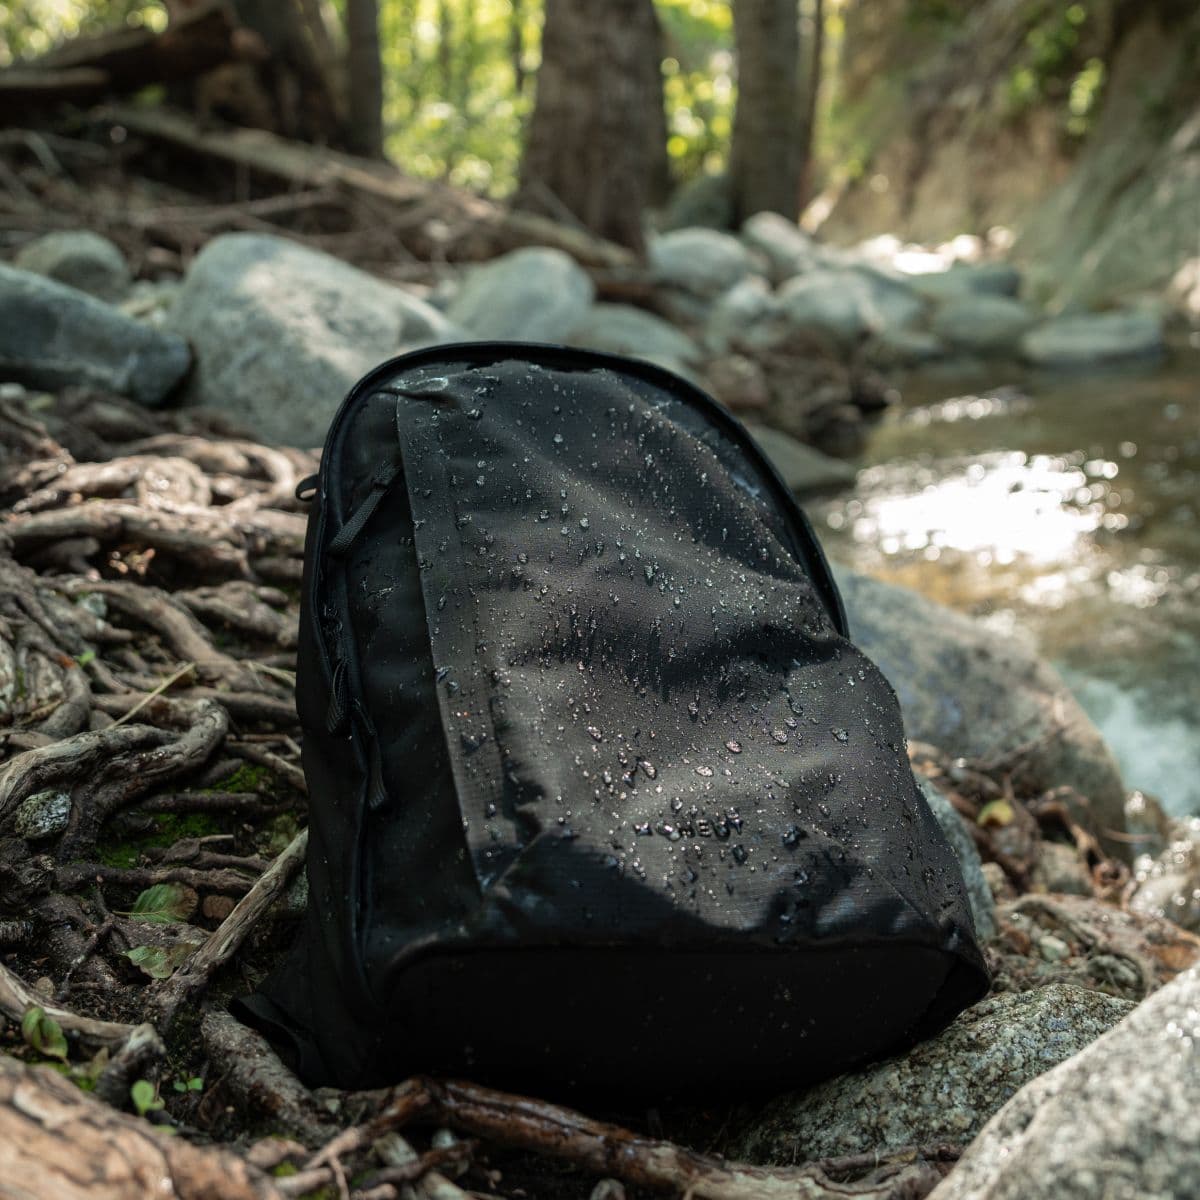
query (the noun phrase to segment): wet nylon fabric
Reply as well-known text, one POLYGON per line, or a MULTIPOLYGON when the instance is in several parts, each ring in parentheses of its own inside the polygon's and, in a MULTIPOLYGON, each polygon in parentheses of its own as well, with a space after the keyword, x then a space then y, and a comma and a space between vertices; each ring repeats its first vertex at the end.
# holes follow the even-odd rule
POLYGON ((292 963, 243 1011, 274 1034, 291 1037, 309 1080, 363 1087, 419 1070, 454 1070, 515 1087, 520 1076, 577 1089, 637 1079, 653 1091, 717 1078, 746 1085, 817 1077, 935 1031, 987 987, 958 867, 910 774, 898 704, 883 676, 847 639, 840 604, 810 530, 746 435, 704 395, 664 371, 602 355, 505 344, 445 348, 394 361, 359 385, 331 432, 310 527, 298 690, 310 787, 310 914, 292 963), (715 1013, 743 1033, 726 1043, 704 1036, 715 1013), (328 545, 368 513, 348 552, 328 545))

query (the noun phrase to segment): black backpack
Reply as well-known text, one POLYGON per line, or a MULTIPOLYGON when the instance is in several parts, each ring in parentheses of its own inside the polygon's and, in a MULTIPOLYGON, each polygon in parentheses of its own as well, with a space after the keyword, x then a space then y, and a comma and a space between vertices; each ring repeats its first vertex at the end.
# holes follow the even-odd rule
POLYGON ((786 487, 736 419, 693 385, 647 363, 559 347, 501 343, 434 347, 384 363, 351 390, 329 430, 308 528, 297 687, 309 801, 309 916, 290 960, 240 1011, 284 1047, 307 1082, 364 1088, 431 1071, 564 1096, 587 1088, 647 1097, 718 1084, 741 1089, 818 1079, 936 1032, 988 987, 959 868, 911 775, 897 700, 881 673, 850 643, 840 599, 814 535, 786 487))

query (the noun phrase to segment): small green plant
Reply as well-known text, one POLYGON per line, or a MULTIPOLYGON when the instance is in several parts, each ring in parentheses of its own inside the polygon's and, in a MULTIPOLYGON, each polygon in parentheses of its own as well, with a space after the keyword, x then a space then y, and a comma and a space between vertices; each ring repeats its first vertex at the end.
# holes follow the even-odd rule
POLYGON ((172 1086, 174 1091, 182 1094, 202 1091, 204 1087, 204 1080, 199 1077, 193 1077, 186 1080, 178 1079, 174 1080, 172 1086))
POLYGON ((164 1109, 164 1103, 159 1095, 156 1086, 147 1080, 139 1079, 130 1086, 130 1098, 138 1115, 145 1118, 148 1113, 164 1109))
POLYGON ((68 1055, 68 1046, 61 1026, 39 1006, 32 1006, 24 1014, 21 1024, 21 1031, 24 1041, 39 1054, 66 1063, 68 1055))

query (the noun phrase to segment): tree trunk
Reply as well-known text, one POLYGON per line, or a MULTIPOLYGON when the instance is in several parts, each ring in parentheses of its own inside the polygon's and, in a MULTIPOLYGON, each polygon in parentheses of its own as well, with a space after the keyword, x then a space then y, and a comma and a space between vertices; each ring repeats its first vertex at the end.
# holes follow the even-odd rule
POLYGON ((813 151, 823 73, 824 39, 824 0, 812 0, 812 24, 806 63, 806 70, 802 85, 804 109, 799 146, 801 165, 799 196, 799 207, 802 212, 812 197, 814 188, 813 171, 813 151))
POLYGON ((798 0, 735 0, 733 8, 738 60, 738 90, 730 157, 730 172, 735 221, 739 224, 757 211, 770 210, 794 220, 798 217, 802 162, 800 133, 803 111, 800 83, 800 48, 798 0))
POLYGON ((547 0, 537 95, 522 163, 518 205, 559 218, 569 213, 593 232, 639 251, 643 248, 642 212, 665 161, 660 29, 652 0, 547 0))
POLYGON ((316 52, 298 0, 233 0, 233 8, 242 24, 260 36, 266 53, 249 79, 221 81, 224 91, 217 91, 211 103, 200 97, 201 109, 232 118, 236 122, 269 129, 284 136, 342 148, 346 145, 344 113, 316 52))
POLYGON ((515 91, 519 97, 524 95, 527 77, 524 65, 524 25, 526 12, 524 0, 512 0, 509 35, 510 39, 510 58, 512 66, 515 91))
POLYGON ((364 157, 384 158, 383 123, 382 116, 383 88, 377 5, 376 0, 347 0, 346 11, 348 81, 347 89, 348 141, 350 149, 364 157))

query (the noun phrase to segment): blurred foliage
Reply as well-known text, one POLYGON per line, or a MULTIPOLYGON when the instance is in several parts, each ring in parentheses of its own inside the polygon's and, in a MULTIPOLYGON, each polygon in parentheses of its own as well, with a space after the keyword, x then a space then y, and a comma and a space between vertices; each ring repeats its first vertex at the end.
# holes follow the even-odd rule
POLYGON ((162 5, 151 0, 1 0, 0 5, 0 66, 42 54, 66 38, 111 30, 124 24, 162 29, 166 23, 166 12, 162 5))
MULTIPOLYGON (((385 90, 384 115, 389 155, 411 172, 500 195, 513 190, 519 168, 522 132, 534 99, 544 0, 379 0, 385 90)), ((1106 81, 1101 35, 1116 0, 1020 0, 1008 3, 1004 20, 1013 40, 1003 78, 994 82, 999 119, 1016 120, 1032 108, 1050 105, 1062 113, 1065 132, 1078 137, 1086 133, 1106 81)), ((663 70, 669 154, 678 183, 723 168, 729 143, 736 92, 732 0, 655 0, 665 33, 663 70)), ((64 38, 132 24, 165 25, 165 7, 150 0, 0 0, 0 64, 40 54, 64 38)), ((883 21, 906 30, 904 46, 926 46, 959 36, 990 5, 971 0, 825 0, 826 76, 837 73, 847 10, 857 4, 879 4, 883 21)), ((873 134, 853 105, 824 106, 816 143, 818 159, 852 178, 869 158, 873 134)), ((905 81, 922 58, 917 54, 880 63, 887 106, 904 102, 905 81)), ((340 45, 344 0, 319 0, 340 45)), ((801 11, 810 14, 813 0, 802 0, 801 11)))

